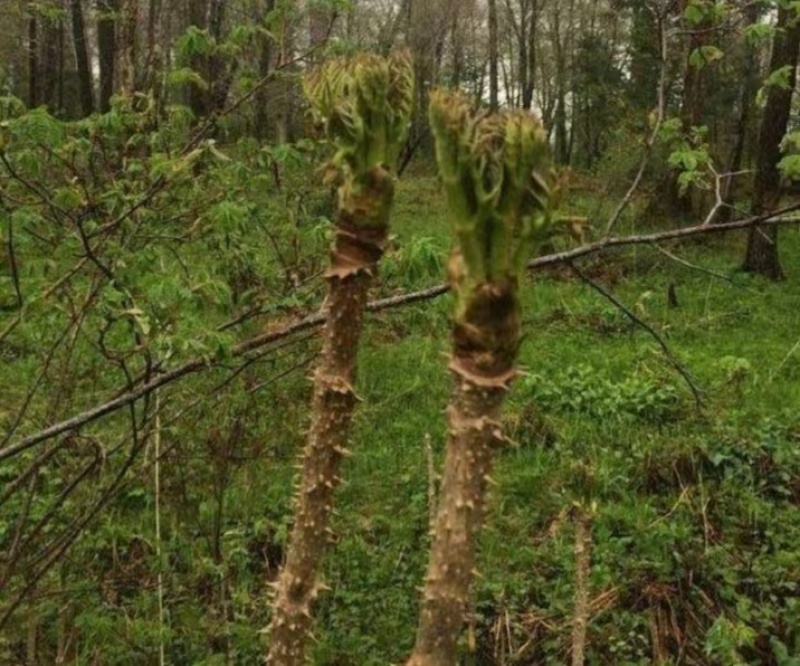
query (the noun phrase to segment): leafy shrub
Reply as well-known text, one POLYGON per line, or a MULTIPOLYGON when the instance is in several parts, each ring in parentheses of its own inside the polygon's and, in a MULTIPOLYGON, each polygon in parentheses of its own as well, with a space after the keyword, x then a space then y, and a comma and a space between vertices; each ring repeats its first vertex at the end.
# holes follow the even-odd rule
POLYGON ((536 403, 540 409, 547 411, 576 412, 597 419, 637 419, 654 423, 663 423, 676 418, 680 408, 680 396, 676 387, 653 378, 632 374, 619 381, 614 381, 602 376, 592 367, 585 365, 575 365, 549 378, 538 374, 527 375, 520 383, 519 394, 536 403))

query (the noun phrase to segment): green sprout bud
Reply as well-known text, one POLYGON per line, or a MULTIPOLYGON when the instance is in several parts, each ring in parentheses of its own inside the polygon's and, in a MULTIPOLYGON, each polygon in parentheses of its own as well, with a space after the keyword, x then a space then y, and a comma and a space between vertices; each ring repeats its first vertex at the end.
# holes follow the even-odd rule
POLYGON ((460 93, 436 91, 431 95, 430 120, 436 143, 436 157, 448 201, 449 218, 457 239, 457 258, 451 265, 451 275, 462 312, 478 286, 491 283, 515 286, 535 245, 546 240, 551 226, 550 201, 551 159, 545 131, 537 118, 529 112, 510 110, 492 114, 474 112, 468 99, 460 93))
POLYGON ((406 135, 413 106, 414 92, 413 68, 408 53, 399 53, 386 58, 371 54, 362 54, 349 58, 339 58, 328 61, 305 77, 304 88, 313 115, 324 127, 336 150, 330 164, 343 180, 361 177, 377 166, 389 166, 395 162, 406 135))

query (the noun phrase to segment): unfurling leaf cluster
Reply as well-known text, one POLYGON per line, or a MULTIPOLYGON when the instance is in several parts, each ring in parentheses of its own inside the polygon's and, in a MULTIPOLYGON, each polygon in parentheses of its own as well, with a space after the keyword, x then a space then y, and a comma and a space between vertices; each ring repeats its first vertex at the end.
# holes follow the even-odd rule
POLYGON ((498 281, 515 281, 524 269, 525 261, 537 243, 546 240, 552 223, 550 208, 552 169, 546 134, 539 120, 528 111, 510 110, 492 114, 473 111, 470 103, 462 94, 437 90, 431 95, 430 120, 436 143, 436 156, 448 201, 449 216, 456 235, 465 276, 472 285, 498 281))
POLYGON ((362 54, 349 58, 339 58, 328 61, 305 77, 304 88, 314 118, 323 125, 327 134, 334 144, 336 152, 330 163, 334 170, 344 181, 368 172, 375 167, 391 165, 396 159, 408 128, 414 100, 414 84, 413 69, 409 55, 402 51, 386 58, 371 54, 362 54))

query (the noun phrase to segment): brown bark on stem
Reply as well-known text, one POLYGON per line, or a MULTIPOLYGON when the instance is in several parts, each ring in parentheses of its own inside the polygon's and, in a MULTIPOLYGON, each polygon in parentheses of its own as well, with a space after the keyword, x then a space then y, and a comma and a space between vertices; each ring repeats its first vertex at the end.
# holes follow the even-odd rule
POLYGON ((122 0, 120 8, 120 15, 117 23, 115 48, 117 57, 117 64, 118 70, 117 74, 119 93, 123 96, 130 98, 137 90, 136 69, 136 37, 139 14, 139 0, 122 0))
POLYGON ((339 471, 342 460, 347 454, 347 444, 356 397, 353 387, 356 369, 356 357, 369 290, 387 239, 389 210, 394 188, 391 176, 383 167, 376 167, 369 175, 363 189, 341 202, 330 268, 327 274, 328 292, 325 305, 326 318, 320 366, 315 371, 312 405, 312 423, 303 457, 300 486, 296 497, 295 520, 288 547, 286 562, 276 585, 277 590, 270 630, 271 641, 266 663, 278 666, 292 666, 306 663, 306 649, 312 625, 311 607, 322 586, 317 578, 317 571, 327 548, 330 518, 333 506, 333 493, 340 482, 339 471))
POLYGON ((485 493, 491 469, 492 449, 502 440, 498 421, 506 388, 478 387, 454 369, 454 386, 448 414, 449 438, 434 538, 424 592, 416 646, 407 666, 451 666, 456 663, 457 642, 461 632, 474 569, 474 541, 482 520, 485 493))
MULTIPOLYGON (((469 298, 466 310, 456 323, 454 334, 454 354, 450 366, 454 381, 448 414, 449 436, 435 528, 424 590, 416 646, 406 666, 452 666, 457 663, 457 643, 461 633, 473 578, 475 543, 483 518, 486 492, 490 479, 493 450, 504 441, 499 422, 502 404, 514 374, 513 365, 519 341, 519 310, 515 295, 515 285, 489 283, 476 288, 469 298)), ((457 270, 450 280, 455 286, 460 282, 457 270)))

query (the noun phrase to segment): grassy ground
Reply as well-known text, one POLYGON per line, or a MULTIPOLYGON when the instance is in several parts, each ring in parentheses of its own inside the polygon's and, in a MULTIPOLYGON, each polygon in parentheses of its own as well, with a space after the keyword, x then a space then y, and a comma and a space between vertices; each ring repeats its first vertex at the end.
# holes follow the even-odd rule
MULTIPOLYGON (((744 238, 708 239, 670 248, 672 252, 721 276, 686 268, 650 248, 587 261, 585 270, 658 330, 703 393, 704 405, 699 411, 686 384, 651 337, 595 291, 560 271, 536 275, 524 289, 525 337, 519 359, 526 373, 513 388, 506 418, 511 444, 498 458, 487 528, 482 536, 471 634, 475 641, 469 664, 563 664, 568 660, 573 582, 573 508, 580 505, 593 511, 590 664, 703 663, 795 663, 800 615, 795 588, 800 580, 800 451, 798 324, 800 233, 788 229, 781 239, 789 282, 773 285, 737 272, 744 238), (670 285, 674 287, 679 307, 667 304, 670 285)), ((438 466, 444 438, 443 410, 447 400, 447 297, 438 301, 372 317, 361 359, 358 391, 363 399, 354 438, 355 455, 345 472, 349 484, 339 496, 338 545, 325 574, 333 590, 324 605, 316 662, 379 664, 400 660, 410 645, 427 543, 429 464, 425 443, 429 440, 438 466)), ((395 217, 396 243, 383 293, 438 282, 448 242, 443 211, 433 179, 418 178, 401 184, 395 217)))

